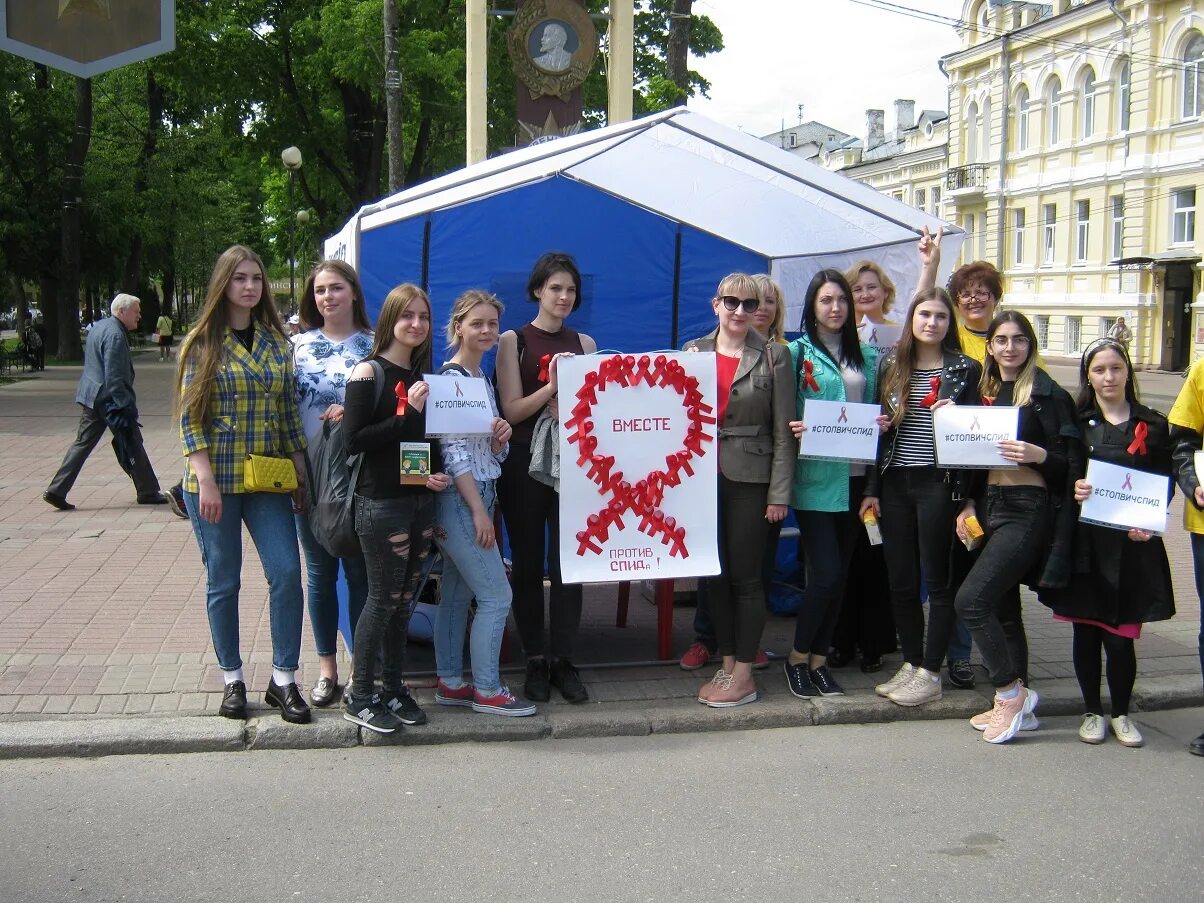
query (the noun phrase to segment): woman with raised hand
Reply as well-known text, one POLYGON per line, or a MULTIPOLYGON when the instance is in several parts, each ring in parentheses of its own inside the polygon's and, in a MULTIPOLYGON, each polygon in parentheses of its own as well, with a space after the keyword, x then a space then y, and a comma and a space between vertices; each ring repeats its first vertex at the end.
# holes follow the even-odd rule
MULTIPOLYGON (((321 432, 325 421, 336 422, 342 419, 347 381, 356 365, 369 354, 372 347, 372 331, 360 282, 354 268, 339 259, 320 262, 306 282, 300 304, 299 319, 303 331, 293 338, 294 370, 296 393, 307 440, 311 445, 321 432)), ((297 532, 305 558, 307 578, 307 604, 319 662, 319 679, 309 693, 312 705, 327 707, 342 695, 336 655, 339 615, 337 583, 340 566, 346 578, 349 621, 352 638, 367 594, 367 575, 362 552, 342 559, 333 556, 314 538, 306 513, 296 515, 297 532)))
POLYGON ((954 523, 971 478, 967 471, 940 468, 936 458, 933 412, 946 404, 978 405, 980 366, 960 352, 953 302, 943 289, 933 288, 919 292, 908 310, 905 329, 896 348, 885 356, 879 368, 878 393, 889 425, 880 443, 877 467, 870 475, 867 496, 859 512, 863 518, 871 508, 879 520, 896 624, 905 661, 892 678, 874 688, 876 693, 902 706, 916 706, 942 698, 940 670, 954 627, 953 589, 950 565, 954 523), (927 636, 920 590, 920 565, 928 591, 927 636))
POLYGON ((553 685, 569 703, 584 703, 590 696, 571 660, 582 611, 582 586, 562 583, 559 547, 559 494, 555 488, 531 476, 532 438, 545 409, 554 424, 558 419, 557 361, 562 357, 597 351, 594 339, 565 325, 568 318, 583 302, 580 273, 571 255, 551 251, 538 258, 527 283, 528 298, 539 306, 534 321, 519 329, 506 331, 499 339, 496 368, 502 414, 513 427, 509 451, 497 486, 512 556, 513 611, 527 660, 524 696, 535 702, 548 702, 553 685), (543 578, 545 559, 550 587, 548 606, 548 637, 545 633, 543 578))
POLYGON ((438 677, 435 699, 440 705, 472 707, 473 711, 508 716, 534 715, 536 707, 513 693, 500 680, 499 663, 501 646, 512 595, 494 531, 496 484, 509 449, 510 425, 498 415, 496 398, 482 371, 482 358, 497 342, 502 303, 490 293, 471 289, 455 300, 447 328, 447 339, 455 354, 440 371, 484 381, 493 415, 491 435, 444 436, 442 447, 444 465, 455 486, 437 497, 435 538, 443 557, 440 603, 435 617, 434 638, 438 677), (477 601, 469 639, 473 683, 463 681, 463 649, 471 600, 477 601))
MULTIPOLYGON (((1073 622, 1073 663, 1085 705, 1078 738, 1094 745, 1105 741, 1110 726, 1119 743, 1133 748, 1143 745, 1143 737, 1128 716, 1137 669, 1134 640, 1140 636, 1142 623, 1172 618, 1175 611, 1169 562, 1161 537, 1140 529, 1122 530, 1079 522, 1076 526, 1073 573, 1065 588, 1039 590, 1039 599, 1053 610, 1057 619, 1073 622), (1106 721, 1101 698, 1102 650, 1106 655, 1106 675, 1112 716, 1106 721)), ((1167 417, 1139 403, 1131 362, 1122 343, 1108 337, 1089 344, 1081 359, 1078 419, 1089 457, 1110 464, 1170 476, 1172 472, 1171 447, 1167 417)), ((1074 499, 1081 504, 1089 498, 1093 489, 1081 473, 1074 485, 1074 499)))
POLYGON ((686 344, 684 351, 716 352, 717 379, 719 555, 721 574, 707 580, 707 591, 722 663, 714 678, 699 691, 699 701, 711 707, 731 707, 753 702, 758 696, 752 672, 766 616, 761 567, 769 526, 784 519, 790 495, 797 445, 788 426, 795 408, 793 375, 787 350, 776 343, 766 341, 752 325, 752 318, 761 303, 755 280, 746 274, 731 274, 721 281, 712 305, 719 323, 709 335, 686 344))
POLYGON ((264 697, 289 722, 307 723, 312 715, 295 682, 301 639, 303 599, 294 512, 303 511, 305 495, 305 437, 295 394, 292 351, 274 302, 261 258, 248 248, 235 244, 220 255, 214 267, 199 320, 183 342, 178 359, 176 408, 187 469, 184 484, 185 505, 205 564, 207 576, 207 609, 215 653, 226 685, 218 714, 239 720, 247 717, 246 686, 239 646, 239 600, 244 524, 252 538, 268 583, 272 646, 272 676, 264 697), (298 486, 291 494, 247 488, 244 464, 250 455, 290 460, 298 486))
MULTIPOLYGON (((805 552, 806 591, 797 615, 794 642, 784 667, 790 692, 797 697, 838 696, 844 693, 827 666, 827 654, 843 600, 847 576, 860 525, 859 516, 866 483, 866 465, 833 460, 799 459, 795 466, 792 502, 805 552)), ((813 277, 805 293, 801 337, 789 345, 794 372, 798 377, 796 394, 797 418, 789 424, 797 439, 806 431, 807 403, 811 399, 860 403, 875 398, 877 353, 873 347, 859 342, 853 315, 852 290, 840 271, 824 268, 813 277)))
POLYGON ((347 384, 344 417, 348 453, 364 455, 355 492, 355 527, 363 550, 368 579, 367 599, 355 629, 353 671, 343 718, 378 733, 392 733, 400 726, 426 723, 427 717, 411 696, 404 681, 406 634, 423 563, 429 555, 434 523, 434 493, 444 491, 452 481, 441 470, 438 442, 427 443, 425 408, 430 386, 421 378, 431 367, 431 306, 425 291, 410 283, 397 286, 387 295, 377 322, 370 356, 355 367, 347 384), (381 693, 376 693, 377 661, 382 661, 381 693), (404 443, 414 444, 405 451, 405 470, 402 463, 404 443))
POLYGON ((1028 653, 1025 639, 1003 629, 1003 619, 1022 624, 1019 612, 1001 612, 1002 607, 1019 598, 1018 583, 1025 582, 1036 588, 1057 589, 1070 580, 1071 554, 1078 513, 1073 501, 1074 476, 1083 472, 1082 443, 1072 398, 1036 364, 1036 334, 1026 316, 1014 311, 1003 311, 992 322, 986 334, 987 359, 980 385, 981 396, 995 405, 1019 407, 1018 438, 999 442, 1000 454, 1015 466, 989 469, 982 512, 973 498, 967 500, 957 518, 957 537, 968 542, 967 517, 977 517, 986 539, 956 594, 955 608, 974 638, 995 691, 993 708, 970 719, 990 744, 1006 743, 1021 730, 1034 728, 1038 695, 1024 684, 1020 661, 1028 653))

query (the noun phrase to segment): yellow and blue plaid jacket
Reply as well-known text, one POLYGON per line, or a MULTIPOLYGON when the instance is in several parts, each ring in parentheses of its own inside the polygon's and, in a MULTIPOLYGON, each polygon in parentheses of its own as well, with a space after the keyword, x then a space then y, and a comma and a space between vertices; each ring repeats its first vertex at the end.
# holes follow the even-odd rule
MULTIPOLYGON (((206 449, 218 488, 223 493, 244 493, 243 467, 247 454, 286 457, 306 446, 294 385, 292 348, 287 339, 257 323, 252 351, 248 352, 228 328, 224 340, 225 362, 218 370, 210 408, 213 416, 208 426, 196 421, 185 411, 181 418, 180 433, 184 456, 206 449)), ((198 482, 190 464, 184 486, 190 492, 199 492, 198 482)), ((183 379, 183 388, 187 388, 195 374, 195 367, 187 366, 183 379)))

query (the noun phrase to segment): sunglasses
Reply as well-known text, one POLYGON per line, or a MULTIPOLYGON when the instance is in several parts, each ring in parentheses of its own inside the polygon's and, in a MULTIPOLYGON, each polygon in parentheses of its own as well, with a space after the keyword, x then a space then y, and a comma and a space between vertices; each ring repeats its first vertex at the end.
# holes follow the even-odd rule
POLYGON ((732 296, 723 296, 718 299, 728 311, 734 311, 741 307, 745 313, 751 313, 757 310, 760 304, 760 300, 755 298, 749 299, 742 299, 732 296))

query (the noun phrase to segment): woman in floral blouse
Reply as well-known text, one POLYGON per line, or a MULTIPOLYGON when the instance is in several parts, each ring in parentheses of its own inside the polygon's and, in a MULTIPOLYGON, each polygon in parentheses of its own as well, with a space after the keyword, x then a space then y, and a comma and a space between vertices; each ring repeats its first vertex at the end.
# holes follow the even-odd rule
MULTIPOLYGON (((327 420, 338 422, 342 417, 346 383, 354 366, 371 352, 372 334, 360 281, 353 268, 341 260, 329 260, 318 264, 306 284, 299 309, 303 332, 293 338, 296 393, 307 441, 312 445, 327 420)), ((296 515, 297 532, 305 555, 308 608, 320 665, 319 680, 310 692, 310 701, 321 708, 334 702, 340 693, 336 652, 339 612, 336 583, 341 565, 346 579, 350 628, 352 636, 367 593, 367 577, 362 554, 340 559, 331 556, 314 538, 306 513, 296 515)))

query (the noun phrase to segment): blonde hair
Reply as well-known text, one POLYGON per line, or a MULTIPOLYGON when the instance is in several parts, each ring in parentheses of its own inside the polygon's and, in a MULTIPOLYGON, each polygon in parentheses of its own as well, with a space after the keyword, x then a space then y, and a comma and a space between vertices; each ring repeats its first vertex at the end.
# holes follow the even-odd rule
POLYGON ((763 304, 766 296, 771 293, 775 299, 775 309, 774 318, 769 328, 768 341, 781 341, 784 337, 785 302, 780 285, 767 274, 755 274, 752 278, 758 289, 758 297, 763 304))
POLYGON ((743 293, 755 296, 760 299, 761 295, 756 281, 754 277, 744 273, 733 273, 724 277, 720 282, 716 291, 715 300, 723 296, 738 293, 743 293))
MULTIPOLYGON (((428 314, 432 313, 429 297, 419 286, 411 283, 404 283, 393 288, 386 297, 377 320, 370 357, 380 356, 395 340, 394 331, 397 322, 415 301, 420 301, 426 305, 428 314)), ((410 368, 429 373, 431 361, 432 335, 429 328, 427 338, 411 352, 410 368)))
POLYGON ((459 343, 456 336, 456 326, 460 324, 475 307, 482 304, 487 304, 496 309, 499 319, 504 310, 504 305, 496 296, 483 290, 473 289, 461 294, 454 303, 446 329, 446 334, 449 347, 458 347, 459 343))
POLYGON ((882 306, 882 310, 884 314, 890 310, 896 298, 896 288, 893 282, 878 263, 870 260, 863 260, 854 264, 845 274, 850 286, 854 287, 861 274, 865 272, 870 272, 874 274, 885 291, 885 296, 882 306))
POLYGON ((282 342, 287 342, 282 321, 273 300, 267 274, 262 259, 249 247, 234 244, 221 254, 215 263, 207 289, 203 309, 196 325, 183 340, 178 358, 175 410, 177 416, 185 412, 194 420, 207 427, 211 421, 211 402, 217 373, 225 358, 223 347, 229 320, 227 290, 237 267, 248 260, 256 264, 262 276, 261 297, 251 311, 252 320, 270 333, 274 331, 282 342), (184 376, 188 370, 194 371, 188 387, 183 388, 184 376))

